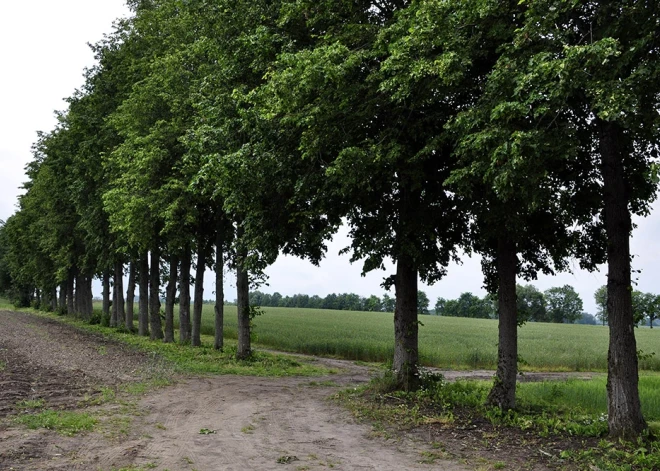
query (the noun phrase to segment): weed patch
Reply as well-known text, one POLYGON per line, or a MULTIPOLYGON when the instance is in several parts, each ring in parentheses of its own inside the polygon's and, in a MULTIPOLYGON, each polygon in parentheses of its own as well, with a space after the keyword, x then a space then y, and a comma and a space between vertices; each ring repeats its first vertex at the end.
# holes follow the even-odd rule
MULTIPOLYGON (((607 417, 602 410, 595 406, 591 409, 573 401, 572 388, 584 388, 599 387, 600 377, 589 386, 590 381, 547 383, 524 383, 519 385, 519 407, 515 410, 504 411, 484 405, 491 384, 483 381, 466 381, 446 382, 440 375, 422 374, 422 387, 413 393, 392 390, 393 378, 389 372, 365 386, 343 391, 335 395, 335 399, 343 404, 359 419, 372 424, 375 435, 387 437, 407 430, 438 444, 459 437, 454 448, 462 455, 465 442, 480 443, 483 449, 474 449, 475 457, 486 453, 488 447, 494 449, 489 466, 494 469, 503 469, 508 465, 501 461, 501 449, 507 449, 512 455, 537 456, 542 451, 540 460, 550 461, 556 464, 572 462, 582 469, 633 470, 660 470, 660 442, 650 434, 637 442, 614 442, 607 440, 607 417)), ((421 461, 429 463, 446 455, 442 453, 424 453, 421 461)), ((651 377, 650 384, 655 384, 656 377, 651 377)), ((452 447, 448 446, 447 453, 451 456, 452 447)))
POLYGON ((33 414, 25 414, 16 418, 16 422, 24 425, 30 429, 34 429, 43 428, 56 431, 62 435, 71 436, 84 432, 92 430, 99 420, 86 413, 82 413, 66 411, 45 410, 39 413, 33 414))

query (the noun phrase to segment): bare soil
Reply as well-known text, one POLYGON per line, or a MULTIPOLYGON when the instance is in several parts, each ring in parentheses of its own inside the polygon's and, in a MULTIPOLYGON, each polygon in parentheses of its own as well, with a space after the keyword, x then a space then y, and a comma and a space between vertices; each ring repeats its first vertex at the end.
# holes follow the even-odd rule
MULTIPOLYGON (((186 470, 298 470, 334 469, 343 470, 444 470, 491 469, 498 460, 511 464, 505 469, 544 469, 540 461, 527 454, 548 445, 532 443, 532 448, 518 446, 523 438, 510 433, 501 436, 481 426, 478 434, 470 433, 470 428, 446 430, 435 424, 387 439, 374 435, 371 425, 359 423, 345 410, 327 399, 341 388, 367 382, 374 371, 368 367, 338 360, 306 358, 337 369, 340 373, 318 378, 262 378, 241 376, 177 377, 172 385, 149 391, 139 399, 119 394, 115 400, 99 405, 92 405, 103 390, 165 377, 172 378, 171 370, 162 360, 54 320, 25 313, 0 311, 0 470, 83 470, 106 471, 127 469, 186 470), (13 419, 26 412, 23 400, 44 400, 44 408, 91 412, 102 421, 94 432, 68 437, 46 429, 28 430, 13 419), (430 444, 443 443, 442 454, 430 444)), ((492 372, 444 372, 447 377, 492 377, 492 372)))

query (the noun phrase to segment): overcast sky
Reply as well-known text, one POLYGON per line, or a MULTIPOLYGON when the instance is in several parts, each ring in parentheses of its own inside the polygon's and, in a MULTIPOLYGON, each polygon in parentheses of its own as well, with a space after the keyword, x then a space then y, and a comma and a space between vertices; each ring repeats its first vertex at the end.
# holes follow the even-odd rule
MULTIPOLYGON (((5 2, 0 20, 0 62, 3 72, 0 76, 0 219, 6 220, 14 212, 21 185, 25 181, 24 166, 31 158, 30 149, 38 130, 49 131, 55 126, 54 111, 66 108, 63 99, 83 84, 83 69, 93 65, 93 56, 86 43, 95 42, 111 31, 114 19, 129 14, 122 0, 35 0, 27 2, 5 2)), ((350 265, 348 256, 337 256, 338 251, 349 245, 343 229, 329 246, 328 256, 319 269, 306 262, 283 256, 267 272, 270 277, 269 286, 263 287, 263 291, 292 295, 298 293, 325 295, 334 292, 353 292, 365 296, 384 293, 380 286, 383 277, 391 273, 379 272, 360 277, 361 264, 350 265)), ((656 240, 660 232, 660 213, 655 210, 649 218, 635 221, 638 225, 632 241, 632 251, 635 255, 634 268, 640 270, 637 289, 659 293, 658 281, 660 274, 660 245, 656 240)), ((465 258, 463 265, 450 267, 446 278, 432 287, 420 286, 428 295, 433 305, 439 296, 452 300, 466 290, 483 296, 479 258, 465 258)), ((587 312, 595 313, 593 292, 607 281, 604 273, 585 273, 576 268, 574 274, 565 274, 555 277, 542 277, 534 283, 541 290, 566 284, 572 284, 582 297, 587 312)), ((228 274, 224 295, 229 301, 235 298, 234 277, 228 274)), ((211 299, 213 288, 212 276, 206 276, 205 297, 211 299)))

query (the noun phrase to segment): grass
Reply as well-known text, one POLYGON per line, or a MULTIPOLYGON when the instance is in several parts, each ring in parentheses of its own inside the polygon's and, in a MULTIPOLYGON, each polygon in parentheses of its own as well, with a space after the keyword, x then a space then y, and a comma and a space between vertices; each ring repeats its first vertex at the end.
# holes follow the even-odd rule
POLYGON ((30 429, 34 429, 43 428, 56 431, 63 435, 72 436, 85 431, 90 431, 99 421, 89 414, 85 413, 66 411, 45 410, 39 413, 22 415, 16 418, 16 422, 24 425, 30 429))
MULTIPOLYGON (((256 342, 260 345, 278 350, 372 362, 389 362, 393 354, 393 314, 381 313, 263 307, 264 314, 255 319, 256 342)), ((540 323, 529 323, 519 329, 519 353, 526 363, 522 370, 569 371, 606 371, 609 328, 601 326, 540 323)), ((420 358, 423 365, 454 369, 495 369, 497 360, 497 320, 456 318, 433 316, 420 316, 420 358)), ((660 329, 636 328, 637 345, 647 357, 640 361, 640 370, 660 371, 660 329)), ((236 306, 225 306, 226 336, 236 338, 236 306)), ((209 335, 213 334, 214 318, 213 305, 204 305, 202 332, 209 335)))
MULTIPOLYGON (((521 406, 548 407, 558 407, 562 409, 574 408, 589 414, 607 414, 606 376, 599 376, 589 381, 576 379, 560 382, 552 381, 533 383, 519 383, 517 390, 517 396, 521 406)), ((660 375, 647 373, 640 375, 639 391, 642 402, 642 409, 645 417, 651 421, 660 421, 660 375)))
MULTIPOLYGON (((225 347, 223 351, 213 349, 213 337, 209 335, 202 335, 202 343, 201 347, 192 348, 188 345, 183 345, 176 343, 155 342, 146 337, 141 337, 136 334, 112 329, 98 325, 91 325, 79 320, 68 317, 63 317, 50 313, 31 311, 38 315, 55 319, 75 326, 81 329, 107 337, 138 349, 156 358, 163 358, 176 372, 199 374, 223 374, 279 377, 284 376, 314 376, 330 374, 334 371, 303 360, 299 361, 289 355, 264 352, 255 352, 248 360, 236 360, 236 341, 230 338, 225 340, 225 347)), ((148 389, 154 386, 150 383, 133 385, 131 387, 144 387, 148 389)), ((178 332, 175 332, 175 338, 178 338, 178 332)))
MULTIPOLYGON (((660 407, 653 397, 658 391, 660 375, 646 375, 640 379, 640 393, 646 418, 650 421, 650 433, 633 442, 607 440, 607 421, 605 399, 605 378, 599 377, 592 380, 519 384, 517 390, 518 406, 516 410, 504 411, 484 405, 491 384, 484 381, 463 380, 450 383, 444 381, 441 376, 430 374, 422 377, 423 387, 418 391, 409 393, 392 390, 394 377, 389 372, 365 386, 339 392, 333 397, 348 408, 358 419, 372 423, 375 435, 386 437, 395 436, 402 430, 415 429, 418 434, 423 435, 427 426, 430 437, 436 427, 451 435, 457 433, 464 436, 463 441, 475 444, 480 440, 494 438, 497 442, 507 436, 515 442, 526 436, 520 444, 522 453, 526 445, 532 447, 526 453, 532 453, 547 446, 553 452, 552 459, 576 463, 580 469, 634 470, 649 471, 660 469, 660 441, 657 437, 660 430, 660 407), (487 422, 493 424, 490 428, 483 426, 487 422)), ((497 470, 507 466, 505 460, 490 464, 497 470)), ((474 451, 478 458, 480 451, 477 447, 474 451)), ((424 457, 431 460, 435 457, 430 454, 424 457)))

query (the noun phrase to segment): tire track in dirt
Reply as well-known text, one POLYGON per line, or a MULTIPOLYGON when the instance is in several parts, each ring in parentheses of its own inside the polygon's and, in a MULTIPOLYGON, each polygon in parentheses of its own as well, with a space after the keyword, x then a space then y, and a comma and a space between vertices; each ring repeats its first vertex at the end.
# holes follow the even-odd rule
POLYGON ((328 387, 310 386, 310 378, 264 378, 228 376, 192 379, 162 390, 143 401, 141 405, 149 412, 145 419, 150 442, 137 457, 138 463, 155 463, 158 470, 171 469, 209 471, 325 469, 350 470, 412 470, 433 469, 456 470, 468 469, 451 462, 437 462, 431 465, 420 463, 424 446, 404 438, 390 441, 371 437, 371 427, 355 423, 348 412, 325 400, 335 389, 328 387), (199 434, 202 429, 215 430, 210 435, 199 434))

